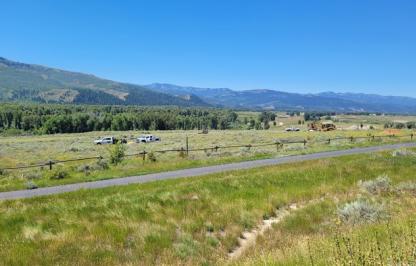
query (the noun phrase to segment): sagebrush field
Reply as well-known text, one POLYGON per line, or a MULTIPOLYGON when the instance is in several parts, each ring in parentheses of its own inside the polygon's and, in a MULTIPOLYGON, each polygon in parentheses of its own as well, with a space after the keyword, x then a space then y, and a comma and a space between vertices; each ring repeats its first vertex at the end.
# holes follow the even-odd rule
POLYGON ((64 160, 98 156, 103 156, 103 160, 91 160, 63 163, 54 165, 51 172, 48 166, 17 170, 3 170, 0 176, 0 190, 22 189, 35 185, 40 187, 61 184, 87 181, 179 169, 237 161, 276 157, 294 154, 301 154, 374 145, 404 141, 410 141, 411 130, 387 130, 381 129, 365 130, 340 130, 328 132, 308 132, 304 126, 300 132, 284 132, 284 126, 277 126, 268 130, 214 130, 202 135, 200 131, 155 131, 149 132, 161 138, 161 142, 145 143, 136 143, 134 139, 145 132, 137 131, 92 132, 87 133, 4 137, 0 138, 0 168, 15 167, 31 165, 44 164, 50 160, 64 160), (137 154, 144 151, 151 154, 151 161, 148 154, 144 161, 142 155, 127 157, 118 165, 112 165, 109 159, 112 145, 95 145, 92 141, 101 136, 110 136, 125 137, 129 140, 125 146, 125 154, 137 154), (186 137, 189 149, 204 149, 197 151, 192 151, 187 155, 182 152, 153 152, 164 150, 181 149, 186 147, 186 137), (271 144, 266 146, 256 147, 241 147, 212 149, 216 146, 249 145, 271 144), (388 136, 394 133, 397 137, 406 136, 402 138, 365 139, 359 137, 378 136, 388 136), (296 141, 301 143, 291 144, 286 144, 281 147, 272 144, 276 142, 296 141), (327 142, 328 139, 354 137, 353 141, 346 139, 327 142), (306 146, 301 142, 307 141, 306 146))

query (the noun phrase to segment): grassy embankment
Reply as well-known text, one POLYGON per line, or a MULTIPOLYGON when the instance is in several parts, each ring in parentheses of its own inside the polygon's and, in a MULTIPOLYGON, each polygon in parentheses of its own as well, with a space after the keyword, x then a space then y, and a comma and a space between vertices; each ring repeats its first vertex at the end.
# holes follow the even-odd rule
POLYGON ((219 264, 228 263, 228 252, 234 248, 238 238, 244 231, 253 229, 265 217, 273 214, 276 208, 296 202, 303 202, 324 197, 324 201, 294 212, 258 241, 258 245, 235 263, 254 264, 299 264, 335 262, 339 251, 341 261, 356 260, 363 254, 381 254, 386 262, 391 253, 399 259, 410 259, 407 244, 414 239, 414 225, 408 222, 415 218, 414 191, 397 190, 397 183, 409 181, 415 182, 416 157, 412 154, 393 156, 391 152, 351 156, 218 174, 198 178, 164 181, 145 184, 78 192, 32 199, 0 202, 0 260, 5 265, 20 264, 89 264, 109 265, 120 264, 219 264), (346 202, 356 201, 360 196, 381 204, 386 215, 373 223, 354 225, 341 221, 337 213, 337 208, 343 208, 346 202), (360 180, 369 180, 385 174, 392 179, 392 190, 374 195, 361 191, 357 185, 360 180), (371 251, 371 247, 379 247, 380 251, 371 251), (398 226, 385 226, 387 221, 398 226), (341 244, 339 249, 335 248, 338 239, 341 244), (377 238, 367 238, 377 232, 377 238), (346 243, 353 248, 345 247, 346 243), (397 232, 403 233, 400 237, 397 232))

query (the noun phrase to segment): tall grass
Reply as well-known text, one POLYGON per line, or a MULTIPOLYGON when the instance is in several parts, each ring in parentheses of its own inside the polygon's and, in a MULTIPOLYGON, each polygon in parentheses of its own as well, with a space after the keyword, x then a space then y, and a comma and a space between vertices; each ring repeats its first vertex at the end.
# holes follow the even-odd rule
MULTIPOLYGON (((295 202, 306 202, 310 199, 339 197, 342 202, 359 180, 365 181, 386 173, 393 182, 405 182, 410 180, 416 169, 413 159, 405 157, 398 161, 387 152, 376 155, 357 155, 331 159, 217 174, 203 177, 161 181, 152 183, 83 191, 23 200, 0 202, 0 264, 13 265, 33 264, 38 265, 126 265, 185 264, 189 265, 226 263, 228 251, 234 248, 238 238, 243 231, 252 229, 276 208, 295 202)), ((282 224, 279 235, 268 234, 273 241, 259 240, 258 248, 263 254, 275 245, 285 248, 276 254, 290 254, 291 250, 296 250, 299 240, 305 244, 299 255, 309 264, 310 258, 305 239, 309 239, 309 248, 312 252, 317 249, 315 242, 328 235, 328 231, 337 224, 331 217, 336 213, 336 204, 327 200, 322 203, 297 211, 282 224)), ((254 259, 258 259, 256 253, 249 253, 254 259)), ((311 252, 313 260, 320 261, 311 252)), ((327 245, 331 247, 331 240, 327 245)))

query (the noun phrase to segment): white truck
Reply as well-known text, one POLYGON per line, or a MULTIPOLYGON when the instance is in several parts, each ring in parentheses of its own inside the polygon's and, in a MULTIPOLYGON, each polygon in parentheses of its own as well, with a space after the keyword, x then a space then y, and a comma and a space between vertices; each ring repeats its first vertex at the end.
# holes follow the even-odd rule
POLYGON ((136 140, 137 143, 144 143, 160 141, 161 140, 160 137, 158 137, 153 135, 147 134, 149 135, 143 135, 138 137, 136 140))
POLYGON ((104 138, 100 138, 94 141, 94 144, 98 145, 107 144, 114 144, 116 143, 116 139, 113 137, 102 137, 104 138))
POLYGON ((300 128, 293 127, 289 127, 284 130, 287 132, 295 132, 300 131, 300 128))

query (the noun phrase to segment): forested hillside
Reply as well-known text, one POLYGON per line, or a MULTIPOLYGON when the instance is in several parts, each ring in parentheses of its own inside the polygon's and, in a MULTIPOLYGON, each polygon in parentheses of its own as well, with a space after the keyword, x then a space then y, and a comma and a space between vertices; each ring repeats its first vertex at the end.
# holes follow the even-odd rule
POLYGON ((208 105, 196 96, 188 97, 178 97, 148 89, 138 85, 117 82, 100 78, 87 74, 62 70, 43 66, 16 62, 0 57, 0 101, 28 101, 44 103, 66 103, 89 104, 141 105, 145 106, 154 105, 199 106, 206 106, 208 105))

